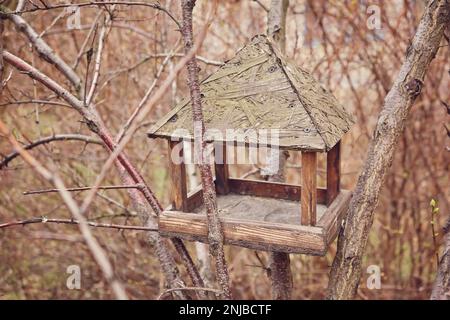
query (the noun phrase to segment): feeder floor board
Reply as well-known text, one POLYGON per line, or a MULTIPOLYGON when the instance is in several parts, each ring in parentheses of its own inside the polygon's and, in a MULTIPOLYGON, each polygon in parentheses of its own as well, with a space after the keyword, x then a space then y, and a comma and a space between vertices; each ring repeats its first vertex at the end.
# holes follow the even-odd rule
MULTIPOLYGON (((219 212, 225 239, 225 243, 258 250, 292 253, 299 253, 322 256, 326 254, 329 244, 335 239, 347 209, 352 193, 343 189, 329 207, 323 204, 317 204, 317 226, 305 226, 300 224, 301 205, 299 201, 295 201, 236 194, 218 195, 217 200, 219 212)), ((162 236, 177 237, 193 241, 199 241, 207 243, 207 224, 205 207, 201 204, 188 213, 167 209, 159 217, 159 231, 162 236)), ((190 198, 199 197, 199 192, 190 194, 190 198)))
MULTIPOLYGON (((300 225, 301 204, 297 201, 293 201, 259 197, 246 195, 230 194, 226 195, 218 195, 217 199, 217 203, 219 211, 219 216, 224 217, 244 220, 259 221, 293 225, 300 225)), ((320 219, 327 208, 325 205, 319 204, 317 206, 317 218, 320 219)), ((193 213, 202 214, 206 214, 206 210, 203 205, 200 207, 195 209, 193 213)))

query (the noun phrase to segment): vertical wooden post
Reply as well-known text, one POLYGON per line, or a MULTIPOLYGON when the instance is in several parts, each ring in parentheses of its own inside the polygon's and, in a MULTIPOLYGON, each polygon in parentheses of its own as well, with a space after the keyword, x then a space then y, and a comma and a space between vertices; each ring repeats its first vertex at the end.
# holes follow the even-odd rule
POLYGON ((218 142, 215 146, 214 153, 215 151, 215 161, 216 183, 216 192, 223 195, 229 193, 229 187, 228 183, 229 175, 227 161, 227 149, 226 151, 227 143, 225 142, 218 142))
POLYGON ((327 153, 327 207, 331 204, 340 192, 340 141, 327 153))
POLYGON ((302 173, 301 200, 301 224, 314 226, 316 223, 317 186, 317 154, 314 152, 302 152, 302 165, 301 169, 302 173))
POLYGON ((187 211, 187 191, 186 174, 186 170, 184 161, 183 146, 183 141, 168 141, 168 146, 169 144, 168 153, 169 170, 171 177, 171 187, 172 203, 173 209, 178 210, 185 212, 187 211), (181 159, 181 163, 174 163, 176 162, 180 162, 181 159))

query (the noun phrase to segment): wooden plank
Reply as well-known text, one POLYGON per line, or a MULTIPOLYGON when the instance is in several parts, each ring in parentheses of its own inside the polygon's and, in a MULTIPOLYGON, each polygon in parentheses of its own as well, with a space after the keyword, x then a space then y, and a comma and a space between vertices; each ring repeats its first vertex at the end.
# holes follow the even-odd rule
MULTIPOLYGON (((306 134, 304 130, 284 129, 278 129, 278 141, 276 144, 267 137, 271 129, 257 128, 244 131, 244 129, 236 129, 237 135, 228 137, 225 130, 221 131, 218 128, 211 131, 207 131, 204 138, 208 141, 227 143, 238 143, 247 147, 253 146, 261 142, 268 147, 276 147, 285 150, 295 150, 317 152, 326 151, 326 146, 322 138, 316 131, 306 134), (264 137, 260 142, 260 136, 264 137), (239 130, 240 130, 243 134, 239 134, 239 130)), ((148 137, 153 138, 178 139, 193 142, 193 137, 189 130, 184 131, 168 132, 164 131, 164 127, 160 130, 148 132, 148 137)))
POLYGON ((317 224, 317 227, 322 227, 326 238, 326 244, 329 245, 335 239, 338 234, 342 221, 346 216, 350 201, 352 196, 352 192, 347 190, 341 190, 337 197, 327 209, 317 224))
POLYGON ((217 143, 215 146, 215 157, 216 187, 216 192, 223 195, 228 194, 230 189, 228 183, 229 175, 228 166, 226 162, 227 158, 227 147, 226 143, 217 143))
POLYGON ((302 164, 301 168, 302 176, 301 201, 301 224, 314 226, 316 223, 316 215, 317 193, 317 154, 314 152, 302 152, 302 164))
POLYGON ((184 98, 181 102, 153 125, 147 133, 148 137, 152 138, 153 137, 158 137, 159 135, 155 133, 163 126, 175 115, 184 107, 190 103, 190 99, 184 98))
MULTIPOLYGON (((235 219, 224 217, 220 217, 221 223, 224 234, 224 238, 225 244, 230 244, 257 250, 285 252, 288 253, 298 253, 324 256, 327 250, 325 243, 325 237, 321 228, 316 227, 296 226, 264 222, 247 221, 239 219, 235 219)), ((159 217, 159 231, 161 235, 171 237, 177 237, 193 241, 198 241, 207 243, 207 222, 205 214, 195 214, 172 211, 164 211, 159 217)))
POLYGON ((184 158, 182 145, 183 141, 168 141, 169 148, 168 149, 168 154, 169 170, 171 178, 171 185, 172 205, 175 210, 185 211, 184 212, 188 211, 187 204, 187 191, 186 174, 186 170, 184 162, 184 158), (178 154, 181 159, 181 163, 175 163, 174 159, 175 161, 178 154))
MULTIPOLYGON (((247 179, 241 179, 229 178, 229 184, 230 192, 245 195, 252 195, 262 197, 282 199, 282 200, 299 201, 301 200, 301 186, 289 184, 247 179)), ((326 204, 326 189, 322 188, 317 188, 317 202, 321 204, 326 204)))
POLYGON ((187 212, 192 212, 197 208, 203 205, 204 200, 203 199, 203 193, 202 186, 200 185, 188 194, 187 205, 187 212))
POLYGON ((340 168, 340 141, 327 153, 327 206, 330 206, 339 193, 340 191, 340 173, 341 175, 340 168))

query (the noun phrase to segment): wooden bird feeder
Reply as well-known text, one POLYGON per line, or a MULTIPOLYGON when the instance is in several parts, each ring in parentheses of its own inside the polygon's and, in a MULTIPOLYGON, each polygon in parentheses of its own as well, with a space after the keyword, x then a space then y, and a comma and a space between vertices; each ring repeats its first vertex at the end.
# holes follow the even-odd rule
MULTIPOLYGON (((222 134, 207 134, 207 141, 221 146, 215 149, 216 158, 227 159, 226 152, 238 144, 253 145, 260 143, 262 134, 270 130, 278 131, 277 143, 271 142, 268 146, 301 152, 301 185, 230 178, 226 161, 215 161, 215 185, 218 196, 217 201, 226 244, 236 245, 252 249, 316 255, 325 255, 329 245, 336 237, 350 200, 351 192, 340 189, 340 140, 353 124, 352 116, 341 106, 333 95, 322 87, 310 74, 286 59, 272 42, 264 34, 255 37, 231 59, 201 83, 203 111, 206 130, 222 134), (326 154, 326 188, 317 188, 317 155, 320 151, 326 154), (244 133, 244 135, 229 135, 224 132, 231 129, 244 133)), ((174 163, 169 156, 169 162, 172 185, 172 205, 159 216, 159 230, 162 236, 178 237, 194 241, 207 242, 207 223, 201 186, 188 193, 187 189, 185 162, 174 163)), ((193 140, 193 126, 191 105, 188 99, 176 107, 155 124, 148 134, 152 138, 159 137, 169 140, 169 155, 173 152, 182 153, 181 143, 193 140)))

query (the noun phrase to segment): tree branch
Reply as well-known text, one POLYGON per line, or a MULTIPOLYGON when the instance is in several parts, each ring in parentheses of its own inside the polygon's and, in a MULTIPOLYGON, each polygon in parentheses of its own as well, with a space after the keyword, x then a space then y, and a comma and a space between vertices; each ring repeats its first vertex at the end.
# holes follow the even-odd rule
MULTIPOLYGON (((223 292, 223 297, 227 299, 232 298, 229 282, 229 277, 223 247, 224 238, 218 214, 215 188, 212 176, 212 171, 210 163, 207 158, 208 156, 206 140, 203 139, 205 130, 202 109, 201 94, 199 84, 198 70, 199 70, 195 57, 192 57, 186 64, 188 72, 188 85, 190 92, 193 112, 194 130, 194 143, 195 151, 198 156, 203 190, 203 197, 207 213, 208 231, 208 239, 211 256, 215 258, 217 278, 223 292)), ((181 5, 183 18, 183 25, 181 30, 185 46, 185 51, 187 55, 194 45, 192 21, 192 13, 196 0, 183 0, 181 5)))
MULTIPOLYGON (((72 219, 51 218, 43 217, 36 217, 38 218, 33 218, 4 223, 0 223, 0 229, 16 226, 24 226, 29 224, 46 223, 64 224, 75 225, 79 225, 80 221, 72 219)), ((103 228, 122 230, 141 231, 152 231, 156 232, 159 230, 156 228, 152 228, 140 226, 125 225, 111 224, 99 223, 90 221, 86 221, 86 224, 90 226, 90 227, 103 228)))
MULTIPOLYGON (((109 190, 128 189, 138 189, 143 187, 143 185, 119 185, 117 186, 100 186, 96 189, 105 190, 109 190)), ((59 189, 45 189, 43 190, 36 190, 23 192, 23 195, 32 195, 36 194, 53 193, 59 192, 59 189)), ((66 191, 73 192, 90 190, 94 187, 78 187, 70 188, 66 189, 66 191)))
MULTIPOLYGON (((445 238, 444 251, 441 259, 439 265, 435 282, 433 286, 431 297, 432 300, 450 300, 450 232, 447 230, 445 238)), ((450 225, 450 220, 449 218, 447 225, 450 225)))
MULTIPOLYGON (((120 172, 123 173, 126 184, 143 184, 145 187, 139 190, 156 214, 162 212, 162 207, 144 180, 122 151, 125 145, 131 138, 137 127, 134 123, 121 143, 117 147, 114 142, 113 138, 100 119, 94 108, 86 108, 83 102, 78 99, 68 91, 53 80, 21 59, 8 52, 4 51, 3 54, 4 59, 19 70, 27 74, 54 92, 68 103, 81 114, 90 130, 99 136, 107 149, 111 153, 110 157, 99 176, 99 182, 103 179, 107 169, 112 163, 116 163, 120 172)), ((155 240, 157 254, 164 273, 171 287, 178 286, 182 282, 174 260, 169 253, 169 249, 164 241, 160 238, 159 234, 149 236, 155 240)), ((142 121, 156 102, 160 99, 191 56, 195 54, 197 48, 180 60, 178 64, 167 78, 165 82, 155 93, 144 110, 136 119, 136 121, 142 121)), ((195 285, 200 287, 204 286, 197 270, 191 259, 187 250, 180 239, 174 238, 172 241, 188 271, 195 285)), ((141 199, 140 195, 131 193, 130 196, 134 203, 136 208, 142 207, 141 199)), ((148 211, 144 211, 145 223, 150 225, 154 219, 148 211)), ((94 199, 95 194, 90 193, 88 196, 89 202, 94 199)))
POLYGON ((222 294, 223 292, 219 290, 205 287, 184 287, 180 288, 174 288, 168 289, 163 292, 158 296, 156 300, 160 300, 166 295, 173 292, 178 291, 193 291, 210 292, 214 293, 218 295, 222 294))
MULTIPOLYGON (((42 138, 22 147, 26 150, 30 150, 40 145, 56 141, 71 141, 75 140, 78 141, 82 141, 86 143, 91 143, 96 144, 103 145, 102 141, 97 138, 92 137, 79 134, 58 134, 51 136, 42 138)), ((10 162, 15 158, 21 154, 16 151, 4 157, 4 158, 0 163, 0 170, 7 166, 9 162, 10 162)))
POLYGON ((116 277, 112 266, 106 254, 96 239, 92 234, 86 219, 82 214, 78 206, 65 187, 61 179, 55 174, 51 172, 44 167, 24 149, 21 146, 5 126, 1 120, 0 123, 0 130, 8 139, 14 147, 31 167, 44 178, 56 186, 65 204, 75 220, 79 221, 79 229, 85 241, 97 264, 100 268, 106 281, 109 283, 117 299, 126 300, 128 298, 122 284, 116 277))
POLYGON ((82 90, 82 82, 80 78, 71 67, 67 64, 55 53, 32 27, 19 15, 14 13, 10 12, 3 12, 0 16, 5 17, 15 24, 15 25, 19 31, 26 35, 30 42, 44 60, 55 66, 73 85, 76 89, 78 91, 82 90))
POLYGON ((168 15, 173 22, 177 25, 179 29, 181 29, 181 25, 168 9, 162 6, 158 3, 151 3, 139 1, 88 1, 90 2, 79 3, 61 4, 49 5, 41 7, 36 6, 32 8, 24 10, 12 12, 15 14, 30 12, 40 11, 44 11, 58 9, 72 7, 76 6, 77 7, 95 6, 116 5, 136 6, 140 6, 149 7, 163 12, 168 15))
MULTIPOLYGON (((290 263, 290 257, 288 253, 274 252, 269 252, 269 265, 271 277, 272 291, 272 298, 278 300, 289 300, 292 294, 293 280, 290 263)), ((287 11, 289 4, 289 0, 272 0, 270 8, 268 12, 268 24, 267 33, 278 45, 283 54, 286 50, 286 21, 287 11)), ((270 169, 277 169, 276 172, 269 176, 268 180, 275 182, 285 182, 286 163, 290 152, 277 149, 272 152, 269 161, 270 169), (277 163, 279 167, 273 168, 273 163, 277 163)))
POLYGON ((362 259, 366 246, 381 188, 393 159, 395 148, 400 135, 403 131, 410 108, 421 92, 425 75, 431 62, 437 53, 445 28, 449 21, 450 14, 449 10, 450 5, 447 0, 429 1, 411 44, 407 51, 406 59, 391 89, 385 99, 383 108, 379 117, 373 140, 370 145, 367 158, 357 184, 355 192, 350 204, 344 226, 341 230, 339 236, 337 253, 333 262, 328 289, 328 299, 351 299, 357 291, 362 269, 362 259))

